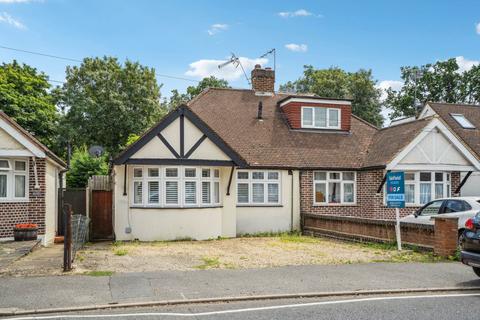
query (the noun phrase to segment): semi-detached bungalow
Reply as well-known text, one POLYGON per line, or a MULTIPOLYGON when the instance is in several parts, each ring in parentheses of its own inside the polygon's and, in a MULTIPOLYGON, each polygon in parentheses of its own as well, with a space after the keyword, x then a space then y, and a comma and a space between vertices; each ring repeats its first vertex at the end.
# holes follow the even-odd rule
POLYGON ((208 89, 187 104, 175 109, 114 160, 114 229, 118 240, 160 240, 186 238, 203 239, 221 237, 234 237, 239 234, 299 230, 302 214, 326 214, 372 218, 394 218, 394 210, 386 207, 384 199, 384 178, 387 171, 406 171, 406 192, 407 208, 400 210, 405 215, 434 199, 458 194, 461 184, 461 173, 480 171, 480 146, 474 144, 462 134, 462 130, 475 130, 478 145, 478 129, 453 129, 451 116, 442 112, 443 105, 431 104, 425 106, 437 112, 423 112, 419 119, 383 129, 379 129, 352 114, 351 101, 306 95, 296 95, 274 92, 275 71, 256 66, 252 73, 253 90, 221 89, 208 89))
POLYGON ((38 225, 39 237, 44 245, 52 243, 59 227, 58 213, 58 190, 61 186, 66 167, 65 163, 32 135, 0 110, 0 240, 13 240, 13 229, 16 224, 23 223, 34 223, 38 225))

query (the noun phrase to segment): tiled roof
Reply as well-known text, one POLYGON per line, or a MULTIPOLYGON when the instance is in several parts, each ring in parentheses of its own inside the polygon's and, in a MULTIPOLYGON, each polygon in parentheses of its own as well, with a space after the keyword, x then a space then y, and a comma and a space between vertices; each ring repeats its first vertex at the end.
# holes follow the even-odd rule
POLYGON ((219 89, 209 89, 190 102, 188 106, 196 114, 251 166, 260 167, 324 168, 352 169, 361 168, 367 155, 367 151, 372 139, 378 129, 353 115, 350 133, 342 132, 320 131, 315 132, 309 131, 291 130, 279 109, 277 102, 289 96, 288 94, 276 94, 272 96, 256 96, 253 90, 219 89), (263 122, 257 119, 258 104, 261 100, 263 104, 263 122))
POLYGON ((378 130, 374 135, 372 139, 371 144, 368 149, 368 154, 363 165, 365 167, 372 167, 384 165, 388 163, 417 136, 432 119, 432 117, 427 117, 422 119, 404 123, 378 130))
POLYGON ((480 106, 478 105, 459 104, 441 103, 433 103, 429 102, 428 104, 447 124, 455 133, 458 136, 480 157, 480 106), (475 127, 475 129, 466 129, 459 125, 457 121, 451 116, 452 113, 463 114, 475 127))
POLYGON ((67 167, 66 163, 43 144, 35 138, 32 134, 22 127, 15 121, 2 111, 0 109, 0 118, 4 119, 6 121, 15 128, 24 136, 28 139, 34 144, 38 147, 45 152, 45 154, 60 165, 65 168, 67 167))

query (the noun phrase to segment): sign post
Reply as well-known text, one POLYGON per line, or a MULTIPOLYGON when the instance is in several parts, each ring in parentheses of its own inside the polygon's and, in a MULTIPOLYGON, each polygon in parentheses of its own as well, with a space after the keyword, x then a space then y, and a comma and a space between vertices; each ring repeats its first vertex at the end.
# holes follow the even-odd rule
POLYGON ((405 208, 405 195, 404 176, 404 172, 387 172, 387 207, 391 208, 395 208, 396 214, 396 224, 395 228, 396 232, 396 237, 398 250, 402 250, 401 241, 401 236, 400 219, 399 208, 405 208))

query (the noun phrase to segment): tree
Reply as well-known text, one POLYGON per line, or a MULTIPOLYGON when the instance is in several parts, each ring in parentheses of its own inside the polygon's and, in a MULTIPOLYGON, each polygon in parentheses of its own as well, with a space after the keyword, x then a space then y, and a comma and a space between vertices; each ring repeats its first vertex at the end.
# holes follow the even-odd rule
POLYGON ((208 88, 228 88, 230 87, 227 81, 223 79, 218 79, 214 76, 210 76, 202 79, 197 86, 191 86, 187 87, 186 93, 182 94, 175 89, 171 91, 172 94, 169 100, 165 100, 165 105, 166 103, 168 109, 171 109, 181 104, 189 101, 195 97, 199 94, 204 90, 208 88))
POLYGON ((104 147, 111 153, 115 154, 127 143, 128 137, 132 134, 140 134, 160 119, 167 112, 160 104, 160 87, 157 83, 154 69, 149 68, 128 60, 122 65, 113 57, 95 58, 85 58, 80 66, 67 67, 66 74, 66 83, 57 91, 58 103, 65 115, 62 121, 62 132, 75 147, 98 144, 104 147))
POLYGON ((81 147, 76 149, 73 153, 70 165, 70 169, 67 173, 66 181, 68 187, 75 188, 82 188, 87 186, 88 180, 91 176, 96 175, 106 175, 108 172, 107 157, 105 156, 96 158, 91 156, 88 152, 86 147, 81 147))
POLYGON ((347 72, 337 67, 332 67, 328 69, 314 69, 313 66, 305 66, 303 76, 297 80, 292 82, 290 81, 285 84, 280 86, 280 91, 303 93, 313 93, 319 96, 326 97, 343 99, 347 98, 352 99, 352 113, 377 126, 383 125, 383 118, 381 114, 380 90, 376 88, 376 82, 373 78, 371 70, 365 70, 361 69, 356 72, 347 72))
POLYGON ((49 92, 50 86, 48 82, 48 77, 43 72, 39 72, 34 68, 25 64, 20 64, 15 60, 11 63, 3 63, 0 67, 0 107, 6 114, 12 118, 21 126, 27 130, 48 147, 52 148, 55 144, 56 132, 58 121, 58 114, 52 97, 49 92))
POLYGON ((420 66, 407 66, 401 68, 401 77, 403 81, 403 85, 401 89, 396 91, 391 88, 387 90, 387 98, 384 105, 393 111, 390 116, 392 119, 404 116, 415 116, 418 111, 416 106, 423 106, 427 101, 454 103, 480 103, 480 65, 474 66, 470 70, 462 72, 455 58, 444 61, 440 61, 433 64, 428 64, 420 66))

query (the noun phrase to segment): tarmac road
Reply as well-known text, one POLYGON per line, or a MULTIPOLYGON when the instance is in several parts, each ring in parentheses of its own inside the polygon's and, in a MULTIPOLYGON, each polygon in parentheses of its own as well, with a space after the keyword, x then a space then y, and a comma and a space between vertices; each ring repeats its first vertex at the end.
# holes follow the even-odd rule
POLYGON ((315 319, 322 320, 353 319, 357 320, 368 319, 416 319, 429 320, 454 319, 458 320, 479 319, 480 315, 480 292, 464 292, 415 295, 397 295, 377 296, 347 297, 331 299, 297 299, 277 301, 256 301, 236 303, 162 307, 134 309, 94 311, 82 313, 59 315, 40 315, 36 317, 29 316, 8 318, 18 320, 45 319, 67 319, 72 320, 79 319, 112 319, 121 320, 144 319, 163 319, 174 320, 190 318, 192 319, 241 320, 253 319, 258 320, 315 319))

